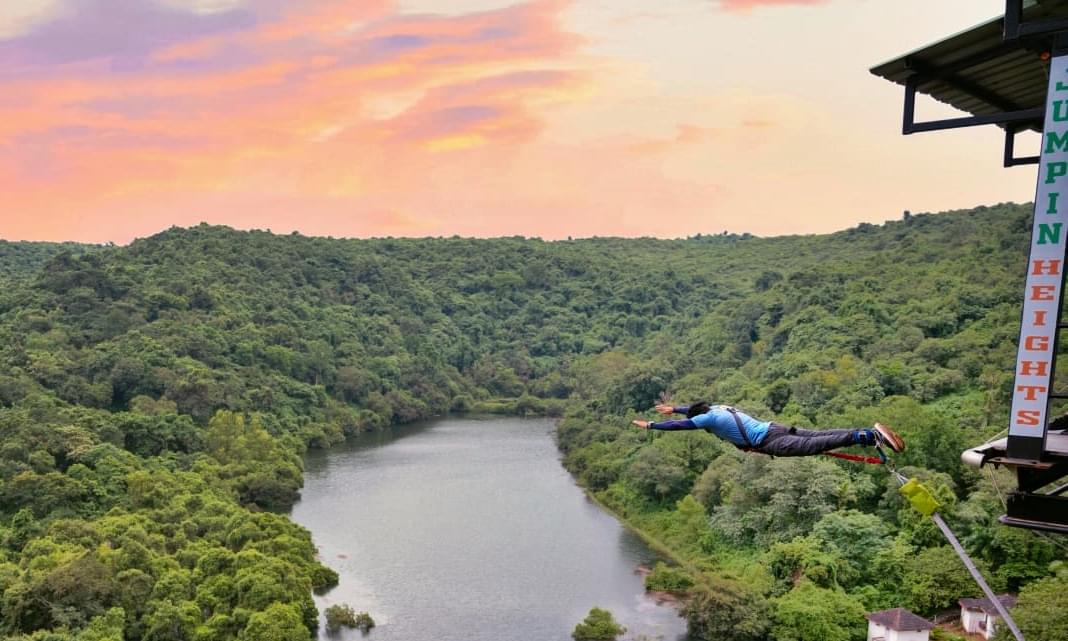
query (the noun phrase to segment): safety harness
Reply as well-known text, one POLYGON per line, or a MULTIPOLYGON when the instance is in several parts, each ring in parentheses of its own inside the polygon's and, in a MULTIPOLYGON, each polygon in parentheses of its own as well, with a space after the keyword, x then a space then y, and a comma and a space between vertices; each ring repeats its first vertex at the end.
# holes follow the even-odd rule
POLYGON ((735 444, 737 448, 746 451, 760 451, 755 449, 739 416, 736 408, 729 406, 721 406, 730 413, 734 420, 740 433, 741 437, 745 443, 744 447, 740 445, 735 444))

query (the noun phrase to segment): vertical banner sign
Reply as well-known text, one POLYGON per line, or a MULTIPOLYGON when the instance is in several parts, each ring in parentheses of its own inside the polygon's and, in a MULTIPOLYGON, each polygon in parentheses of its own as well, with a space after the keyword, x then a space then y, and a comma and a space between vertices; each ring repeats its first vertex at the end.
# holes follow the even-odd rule
POLYGON ((1052 383, 1061 304, 1068 230, 1068 192, 1068 168, 1068 54, 1051 59, 1031 244, 1028 264, 1008 441, 1008 457, 1037 460, 1043 453, 1052 383))

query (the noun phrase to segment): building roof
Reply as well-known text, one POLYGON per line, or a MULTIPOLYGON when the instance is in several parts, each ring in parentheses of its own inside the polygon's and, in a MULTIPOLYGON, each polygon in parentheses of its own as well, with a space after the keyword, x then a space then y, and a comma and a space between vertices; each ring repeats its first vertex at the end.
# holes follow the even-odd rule
MULTIPOLYGON (((991 600, 986 598, 962 598, 958 601, 962 608, 972 610, 980 610, 989 615, 999 615, 991 600)), ((1015 606, 1017 602, 1017 597, 1007 594, 998 595, 998 599, 1005 608, 1011 608, 1015 606)))
MULTIPOLYGON (((1004 41, 1004 16, 1000 16, 961 32, 873 67, 871 73, 899 84, 915 82, 917 91, 965 112, 975 115, 985 115, 1044 107, 1048 80, 1047 75, 1048 63, 1041 57, 1049 48, 1040 41, 1004 41)), ((1068 0, 1027 0, 1024 4, 1022 19, 1030 21, 1068 17, 1068 0)), ((1030 126, 1040 131, 1042 124, 1040 117, 1030 126)))
POLYGON ((865 617, 870 621, 896 631, 921 631, 935 628, 935 624, 903 608, 896 608, 888 610, 870 613, 865 617))

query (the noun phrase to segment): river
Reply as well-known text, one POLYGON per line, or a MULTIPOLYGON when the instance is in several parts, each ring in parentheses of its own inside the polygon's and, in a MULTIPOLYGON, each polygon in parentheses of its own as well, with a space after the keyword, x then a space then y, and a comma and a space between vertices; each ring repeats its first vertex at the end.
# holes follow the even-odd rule
MULTIPOLYGON (((657 555, 588 498, 561 465, 553 437, 552 420, 499 418, 485 419, 446 419, 365 435, 330 450, 311 452, 306 459, 305 486, 291 518, 311 531, 323 561, 340 574, 340 585, 316 599, 321 611, 333 603, 348 603, 358 611, 368 611, 378 624, 368 638, 375 641, 569 641, 572 630, 594 605, 610 610, 629 631, 622 639, 685 640, 685 623, 669 605, 661 605, 645 594, 637 567, 654 563, 657 555)), ((339 638, 361 638, 357 631, 345 631, 339 638)))

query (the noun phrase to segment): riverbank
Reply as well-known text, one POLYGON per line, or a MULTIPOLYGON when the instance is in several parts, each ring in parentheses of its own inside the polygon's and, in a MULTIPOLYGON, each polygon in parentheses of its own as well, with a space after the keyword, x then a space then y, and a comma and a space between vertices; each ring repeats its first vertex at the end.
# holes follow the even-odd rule
POLYGON ((709 587, 697 566, 687 560, 674 550, 665 542, 651 533, 635 524, 598 497, 595 493, 580 485, 588 499, 610 514, 629 531, 636 535, 650 548, 687 572, 696 583, 709 587))
POLYGON ((527 395, 519 397, 504 397, 476 400, 460 397, 454 401, 453 411, 458 418, 469 415, 485 414, 503 416, 519 416, 529 418, 559 418, 563 416, 567 408, 567 401, 563 399, 547 399, 527 395))

